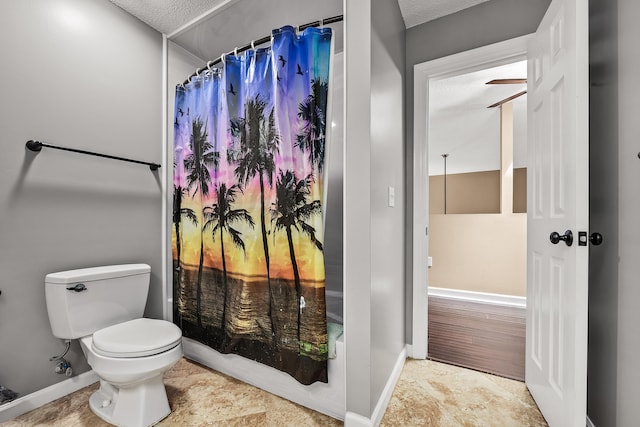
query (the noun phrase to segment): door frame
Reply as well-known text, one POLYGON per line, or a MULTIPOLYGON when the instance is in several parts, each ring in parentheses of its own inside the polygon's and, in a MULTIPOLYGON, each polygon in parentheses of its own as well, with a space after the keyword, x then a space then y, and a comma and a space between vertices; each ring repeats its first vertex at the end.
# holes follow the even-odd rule
POLYGON ((534 34, 530 34, 414 65, 413 157, 413 201, 412 220, 413 226, 412 267, 412 334, 411 357, 415 359, 426 359, 428 352, 427 334, 428 330, 428 248, 429 244, 428 229, 429 224, 428 149, 429 122, 428 117, 429 81, 502 65, 527 58, 528 42, 534 34))

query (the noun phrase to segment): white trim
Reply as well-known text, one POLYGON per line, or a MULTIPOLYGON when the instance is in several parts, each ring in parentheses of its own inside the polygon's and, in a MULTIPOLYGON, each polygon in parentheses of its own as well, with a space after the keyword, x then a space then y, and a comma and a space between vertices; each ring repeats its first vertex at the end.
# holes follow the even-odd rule
POLYGON ((527 35, 414 65, 414 80, 413 175, 413 251, 412 255, 413 263, 412 290, 413 288, 412 344, 413 358, 425 359, 427 352, 428 316, 427 309, 428 277, 428 237, 425 232, 428 222, 428 119, 428 84, 430 79, 437 79, 511 62, 520 59, 526 59, 528 42, 532 35, 527 35))
POLYGON ((429 79, 440 79, 463 74, 517 61, 521 58, 526 60, 527 49, 528 43, 533 35, 525 35, 516 38, 500 42, 466 51, 414 65, 414 70, 423 74, 429 79))
POLYGON ((428 314, 427 310, 428 268, 426 264, 428 257, 428 228, 429 222, 428 199, 428 150, 426 144, 428 129, 428 121, 424 119, 428 110, 428 80, 426 75, 418 71, 414 65, 414 92, 413 169, 413 239, 412 258, 413 262, 412 289, 412 299, 413 303, 412 316, 412 357, 416 359, 427 359, 427 324, 428 314), (418 116, 416 112, 422 112, 423 116, 418 116))
POLYGON ((315 383, 308 386, 302 385, 289 375, 274 368, 234 354, 222 354, 196 341, 183 337, 183 349, 185 357, 196 361, 217 371, 276 395, 335 418, 343 420, 345 416, 345 361, 344 338, 340 336, 336 342, 336 358, 328 360, 328 383, 315 383))
POLYGON ((387 381, 370 418, 351 412, 347 412, 345 416, 345 427, 372 427, 379 426, 385 413, 392 395, 405 363, 407 356, 407 346, 405 346, 400 353, 394 365, 394 367, 387 381))
POLYGON ((526 308, 526 297, 490 293, 469 291, 464 290, 441 288, 431 286, 428 289, 428 295, 446 298, 475 302, 484 303, 495 305, 506 306, 521 308, 526 308))
POLYGON ((173 292, 169 293, 169 282, 172 278, 171 271, 172 267, 172 263, 169 259, 171 256, 170 244, 171 240, 169 231, 171 222, 168 215, 169 199, 168 182, 168 175, 173 169, 169 167, 168 150, 168 43, 167 36, 163 33, 162 38, 162 121, 162 163, 164 166, 160 173, 161 183, 162 205, 161 212, 162 218, 161 222, 162 226, 161 234, 162 238, 162 272, 161 276, 162 292, 162 307, 163 319, 172 321, 172 311, 169 307, 169 300, 172 300, 173 292))
POLYGON ((408 358, 414 358, 413 355, 413 346, 410 344, 406 344, 405 349, 406 347, 407 357, 408 358))
POLYGON ((373 411, 371 420, 374 426, 379 426, 389 403, 398 380, 402 372, 407 356, 407 350, 405 346, 398 356, 397 360, 378 401, 373 411))
POLYGON ((347 412, 345 416, 344 425, 346 427, 374 427, 370 419, 361 415, 357 414, 353 412, 347 412))
POLYGON ((357 414, 353 412, 347 412, 345 416, 344 425, 346 427, 374 427, 370 419, 361 415, 357 414))
POLYGON ((181 35, 185 32, 196 26, 202 22, 208 19, 212 16, 226 9, 234 4, 240 0, 225 0, 221 2, 221 3, 200 15, 167 35, 167 38, 170 40, 177 37, 181 35))
POLYGON ((4 422, 10 420, 53 401, 95 383, 99 380, 97 375, 91 370, 65 380, 19 398, 11 402, 0 405, 0 422, 4 422))
POLYGON ((590 419, 588 415, 587 414, 586 421, 586 426, 589 427, 595 427, 595 425, 590 419))

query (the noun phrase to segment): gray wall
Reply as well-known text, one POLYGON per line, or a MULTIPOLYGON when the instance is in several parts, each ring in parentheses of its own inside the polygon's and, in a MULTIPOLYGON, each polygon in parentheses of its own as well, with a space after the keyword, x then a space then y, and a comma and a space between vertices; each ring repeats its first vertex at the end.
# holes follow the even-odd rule
POLYGON ((618 273, 619 240, 618 235, 618 158, 619 152, 618 133, 617 30, 617 0, 590 0, 590 116, 590 230, 599 232, 605 236, 603 245, 589 248, 589 320, 587 394, 587 414, 596 426, 616 426, 617 347, 618 273))
MULTIPOLYGON (((137 262, 148 263, 152 268, 151 287, 146 314, 153 317, 162 317, 161 177, 144 166, 46 149, 36 155, 25 150, 25 140, 39 139, 55 144, 158 162, 162 159, 161 129, 161 35, 105 0, 32 0, 28 2, 1 2, 0 7, 0 74, 3 87, 0 99, 0 240, 0 290, 0 383, 24 395, 65 379, 53 372, 54 364, 47 359, 63 349, 61 341, 52 336, 45 305, 43 277, 50 272, 97 265, 137 262)), ((89 369, 76 342, 68 358, 78 374, 89 369)))
MULTIPOLYGON (((414 101, 413 74, 413 66, 420 63, 528 34, 535 31, 551 0, 492 0, 481 4, 418 26, 409 28, 406 33, 406 127, 407 141, 406 150, 407 194, 413 194, 413 105, 414 101)), ((412 297, 411 282, 408 281, 407 297, 406 338, 407 342, 412 343, 412 297)), ((413 207, 411 198, 407 199, 407 250, 411 250, 413 243, 412 215, 413 207)), ((411 275, 413 267, 411 257, 407 257, 407 275, 411 275)))
POLYGON ((404 153, 405 140, 404 121, 405 49, 405 25, 396 1, 374 0, 371 7, 371 205, 371 404, 373 408, 379 399, 396 361, 405 345, 405 277, 404 273, 405 255, 404 251, 405 237, 405 176, 404 153), (395 190, 395 207, 388 207, 388 190, 390 186, 395 190))
POLYGON ((638 189, 640 178, 640 168, 638 136, 640 132, 640 90, 637 83, 640 67, 637 45, 640 35, 637 19, 640 14, 640 4, 635 0, 590 0, 590 229, 604 234, 604 242, 600 247, 590 247, 589 296, 588 414, 595 426, 635 426, 640 418, 637 389, 640 379, 638 356, 640 352, 640 310, 639 261, 640 253, 640 199, 638 189))
POLYGON ((344 203, 344 247, 345 307, 344 320, 346 409, 345 425, 349 425, 351 415, 369 418, 372 410, 370 401, 371 379, 371 259, 372 247, 371 214, 371 87, 371 0, 345 0, 345 96, 344 203))
POLYGON ((404 290, 405 201, 404 168, 404 24, 396 3, 383 0, 355 0, 346 2, 345 61, 346 100, 345 105, 345 214, 344 227, 346 392, 347 424, 365 422, 361 417, 369 419, 392 372, 394 365, 405 346, 404 335, 405 301, 404 290), (388 207, 388 189, 391 185, 395 190, 395 207, 388 207))
MULTIPOLYGON (((638 52, 640 4, 637 0, 618 0, 618 23, 619 27, 618 62, 619 71, 618 102, 618 192, 619 196, 618 213, 618 241, 619 261, 618 284, 618 327, 617 340, 618 344, 617 359, 618 380, 617 389, 617 426, 636 426, 640 417, 640 408, 638 397, 638 386, 640 382, 640 369, 638 365, 640 356, 640 334, 638 330, 640 322, 640 227, 638 223, 640 218, 640 159, 636 156, 640 150, 639 136, 640 132, 640 87, 637 80, 640 73, 640 56, 638 52)), ((615 145, 615 140, 610 139, 606 142, 615 145)))

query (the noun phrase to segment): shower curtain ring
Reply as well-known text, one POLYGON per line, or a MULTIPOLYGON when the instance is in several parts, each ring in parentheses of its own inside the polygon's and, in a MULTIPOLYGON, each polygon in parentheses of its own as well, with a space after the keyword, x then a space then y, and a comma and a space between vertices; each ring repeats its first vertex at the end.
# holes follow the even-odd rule
POLYGON ((238 49, 236 46, 234 49, 234 55, 235 59, 238 59, 238 49))
POLYGON ((256 40, 252 40, 251 43, 251 47, 254 52, 256 51, 255 44, 254 45, 255 41, 256 40))
POLYGON ((223 65, 224 67, 225 63, 225 58, 226 54, 224 52, 220 57, 221 62, 223 65))
POLYGON ((208 61, 206 65, 207 69, 211 72, 213 73, 215 71, 211 69, 211 65, 213 65, 213 61, 208 61))
POLYGON ((319 27, 322 28, 323 28, 324 24, 324 19, 320 19, 319 23, 319 27))

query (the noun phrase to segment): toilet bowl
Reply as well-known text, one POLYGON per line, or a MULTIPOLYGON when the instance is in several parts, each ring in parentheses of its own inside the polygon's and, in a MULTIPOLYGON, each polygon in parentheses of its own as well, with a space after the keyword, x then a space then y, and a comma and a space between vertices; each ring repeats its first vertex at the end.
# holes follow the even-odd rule
POLYGON ((177 326, 165 321, 141 318, 119 324, 97 331, 92 335, 80 339, 81 347, 89 364, 101 380, 100 389, 93 393, 90 399, 90 407, 94 413, 104 420, 115 425, 140 426, 149 426, 163 419, 171 412, 162 378, 164 372, 171 368, 182 357, 181 332, 177 326))
POLYGON ((106 422, 123 427, 144 427, 152 425, 163 419, 171 412, 162 378, 164 373, 182 357, 181 332, 177 326, 167 321, 141 317, 144 307, 148 290, 150 267, 144 264, 130 264, 68 271, 50 274, 45 278, 47 306, 54 336, 64 339, 79 339, 82 350, 89 364, 100 379, 100 388, 91 395, 89 403, 92 411, 106 422))

